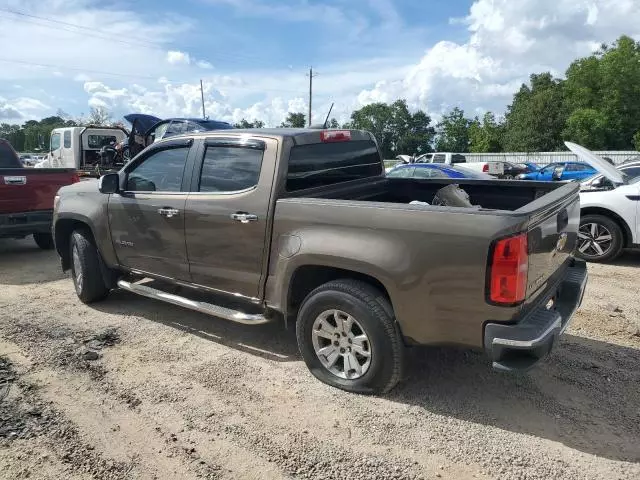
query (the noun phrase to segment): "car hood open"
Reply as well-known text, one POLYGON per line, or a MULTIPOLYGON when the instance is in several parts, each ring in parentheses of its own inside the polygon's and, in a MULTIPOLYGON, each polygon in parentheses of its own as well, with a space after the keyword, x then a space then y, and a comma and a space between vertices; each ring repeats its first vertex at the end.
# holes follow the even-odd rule
POLYGON ((579 159, 587 163, 615 184, 625 184, 625 179, 622 173, 617 168, 587 149, 577 144, 566 141, 565 144, 579 159))
POLYGON ((157 123, 161 121, 161 119, 152 115, 136 113, 124 115, 125 119, 133 125, 134 121, 138 123, 136 125, 139 132, 144 133, 146 132, 157 123))

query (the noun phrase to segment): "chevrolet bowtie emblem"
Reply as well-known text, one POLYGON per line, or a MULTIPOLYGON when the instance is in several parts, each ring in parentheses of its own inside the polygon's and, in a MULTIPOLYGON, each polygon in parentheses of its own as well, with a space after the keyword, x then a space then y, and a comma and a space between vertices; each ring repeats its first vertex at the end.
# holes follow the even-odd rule
POLYGON ((566 246, 567 238, 568 236, 566 232, 562 232, 564 233, 561 233, 558 239, 555 249, 559 252, 563 251, 564 247, 566 246))

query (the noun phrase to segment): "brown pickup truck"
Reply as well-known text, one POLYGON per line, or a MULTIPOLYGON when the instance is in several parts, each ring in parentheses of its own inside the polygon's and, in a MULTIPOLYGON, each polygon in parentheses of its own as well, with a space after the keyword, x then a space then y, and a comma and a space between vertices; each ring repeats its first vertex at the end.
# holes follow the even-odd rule
POLYGON ((23 238, 32 234, 36 243, 41 249, 54 249, 54 244, 51 231, 54 199, 56 193, 60 187, 80 181, 74 169, 42 169, 24 168, 12 146, 5 139, 0 139, 0 238, 23 238))
POLYGON ((77 295, 87 303, 105 298, 110 290, 118 288, 236 322, 255 325, 274 320, 295 321, 300 352, 313 375, 331 385, 353 392, 376 393, 388 391, 401 379, 405 345, 455 345, 483 349, 497 370, 526 370, 549 352, 581 302, 587 278, 585 264, 573 257, 580 215, 578 184, 484 180, 387 178, 376 142, 370 133, 350 130, 260 129, 208 132, 161 140, 143 151, 118 173, 61 189, 54 217, 54 239, 64 269, 71 269, 77 295))

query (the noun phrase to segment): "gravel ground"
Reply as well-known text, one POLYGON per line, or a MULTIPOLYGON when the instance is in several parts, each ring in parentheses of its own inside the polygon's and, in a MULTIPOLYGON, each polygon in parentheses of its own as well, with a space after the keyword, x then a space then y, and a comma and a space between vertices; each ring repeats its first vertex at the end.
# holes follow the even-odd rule
POLYGON ((122 292, 115 292, 105 301, 90 307, 78 302, 69 277, 61 273, 55 253, 39 251, 30 240, 0 242, 0 478, 85 479, 283 479, 370 479, 640 479, 640 253, 628 252, 614 265, 590 265, 590 282, 583 306, 557 349, 545 363, 523 377, 494 373, 479 353, 449 349, 412 349, 408 354, 409 367, 403 382, 386 397, 363 397, 335 390, 313 379, 297 353, 294 332, 277 325, 250 327, 233 324, 122 292))

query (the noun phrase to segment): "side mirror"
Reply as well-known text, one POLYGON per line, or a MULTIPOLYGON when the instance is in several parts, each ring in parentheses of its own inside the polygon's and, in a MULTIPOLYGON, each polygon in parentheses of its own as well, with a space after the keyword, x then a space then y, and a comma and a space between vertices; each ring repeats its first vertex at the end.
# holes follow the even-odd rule
POLYGON ((564 168, 560 166, 555 168, 554 169, 552 175, 552 180, 561 180, 562 174, 564 170, 564 168))
POLYGON ((120 176, 116 173, 110 173, 102 176, 99 180, 99 191, 104 194, 111 194, 119 192, 120 180, 120 176))

